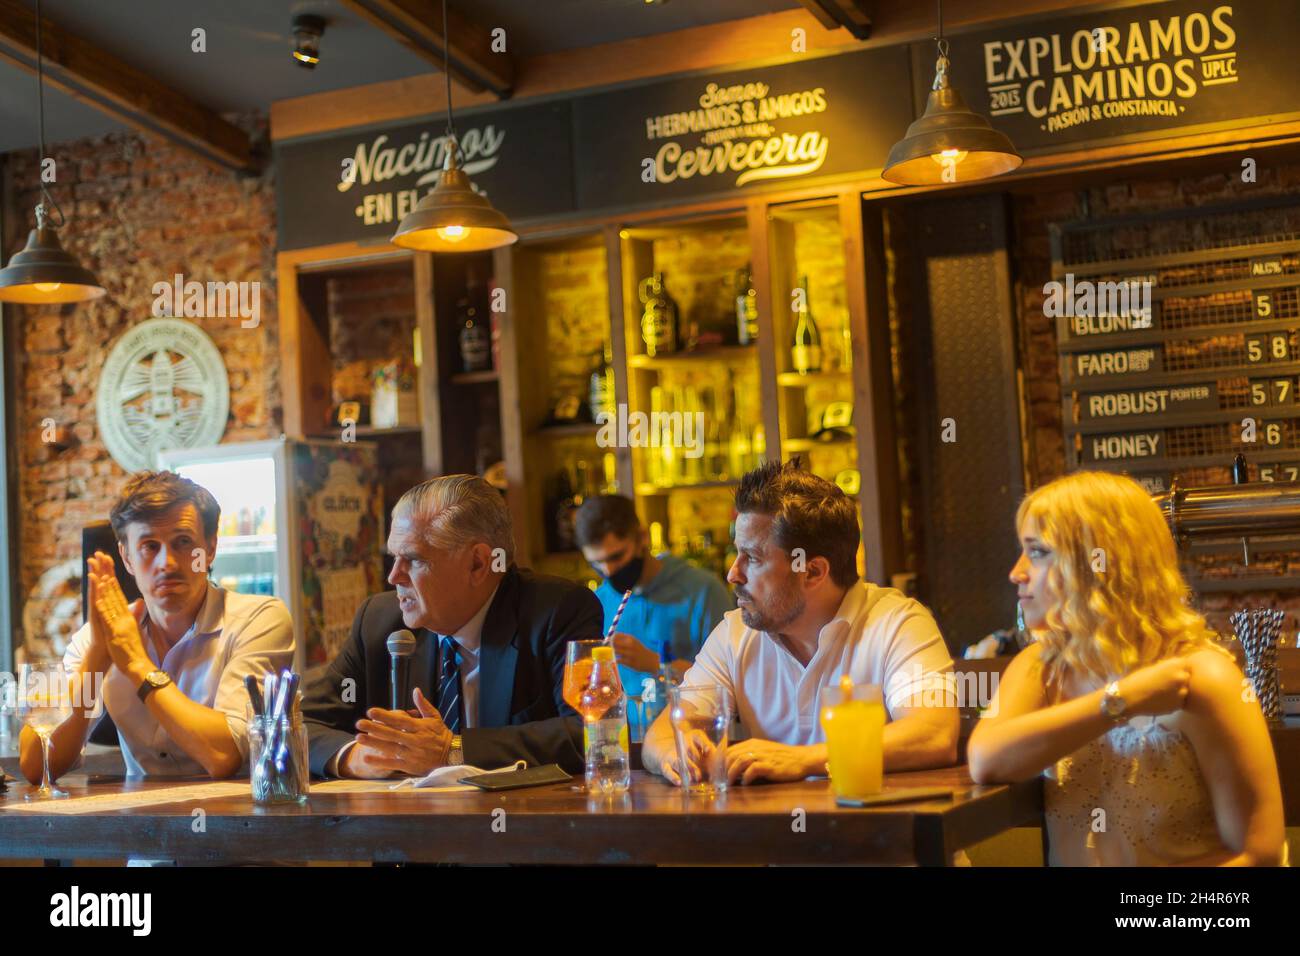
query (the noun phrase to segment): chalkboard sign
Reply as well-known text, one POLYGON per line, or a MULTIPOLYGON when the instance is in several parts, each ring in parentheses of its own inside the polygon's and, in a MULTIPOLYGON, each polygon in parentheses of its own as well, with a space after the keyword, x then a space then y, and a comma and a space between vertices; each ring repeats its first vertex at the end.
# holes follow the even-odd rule
MULTIPOLYGON (((986 115, 1022 152, 1047 151, 1081 143, 1123 138, 1151 138, 1192 131, 1199 127, 1298 111, 1295 91, 1300 85, 1300 59, 1294 50, 1298 11, 1295 0, 1176 0, 977 30, 949 37, 952 80, 971 108, 986 115)), ((935 46, 930 42, 913 46, 917 106, 922 109, 934 72, 935 46)))
POLYGON ((1044 311, 1056 319, 1068 466, 1124 471, 1160 484, 1181 470, 1226 467, 1239 452, 1255 465, 1262 480, 1285 480, 1300 460, 1300 202, 1275 197, 1227 206, 1181 209, 1116 222, 1090 221, 1053 226, 1053 278, 1044 288, 1044 311))

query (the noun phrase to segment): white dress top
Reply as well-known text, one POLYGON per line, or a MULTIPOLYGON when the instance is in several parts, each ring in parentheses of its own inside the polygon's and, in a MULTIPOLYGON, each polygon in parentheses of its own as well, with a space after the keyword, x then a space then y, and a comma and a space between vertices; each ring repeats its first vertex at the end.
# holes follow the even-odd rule
POLYGON ((837 684, 845 674, 856 684, 880 685, 887 712, 892 720, 898 708, 920 693, 928 706, 956 702, 952 662, 935 620, 925 606, 895 590, 860 581, 848 589, 834 618, 820 628, 817 650, 805 668, 775 636, 745 626, 740 609, 729 611, 709 636, 683 680, 684 686, 721 685, 729 690, 737 717, 747 735, 790 745, 807 745, 824 742, 825 736, 819 720, 820 689, 837 684))
POLYGON ((1156 717, 1138 716, 1098 737, 1044 772, 1044 795, 1051 865, 1078 866, 1166 866, 1226 849, 1217 828, 1212 801, 1189 738, 1174 727, 1175 713, 1156 717))

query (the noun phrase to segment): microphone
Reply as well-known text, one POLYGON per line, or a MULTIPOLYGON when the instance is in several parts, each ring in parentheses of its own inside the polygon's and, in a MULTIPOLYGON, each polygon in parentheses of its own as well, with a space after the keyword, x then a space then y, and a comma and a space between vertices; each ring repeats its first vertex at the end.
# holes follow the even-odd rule
POLYGON ((403 629, 389 635, 386 644, 391 659, 390 682, 390 710, 403 710, 407 672, 410 656, 415 652, 416 640, 411 630, 403 629))

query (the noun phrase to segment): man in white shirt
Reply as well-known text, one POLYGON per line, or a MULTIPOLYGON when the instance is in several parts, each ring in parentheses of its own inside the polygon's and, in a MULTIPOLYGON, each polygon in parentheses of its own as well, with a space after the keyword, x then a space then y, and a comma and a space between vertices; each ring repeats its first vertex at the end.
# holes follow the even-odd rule
MULTIPOLYGON (((88 562, 90 604, 87 623, 73 636, 63 662, 73 681, 74 712, 52 735, 50 775, 55 779, 76 764, 90 732, 105 707, 117 728, 128 775, 208 775, 218 779, 237 773, 248 755, 243 678, 293 666, 294 636, 288 611, 278 598, 231 593, 210 583, 207 572, 215 553, 220 506, 206 489, 169 471, 133 475, 110 515, 122 560, 144 596, 128 606, 115 576, 112 557, 98 551, 88 562)), ((41 778, 41 749, 34 733, 22 731, 20 764, 24 775, 34 783, 41 778)))
MULTIPOLYGON (((819 692, 849 676, 853 683, 881 685, 889 721, 883 733, 884 765, 887 772, 948 766, 956 762, 959 722, 951 660, 933 617, 924 606, 894 590, 859 581, 856 565, 859 530, 855 505, 835 484, 803 471, 792 464, 769 463, 743 477, 736 495, 736 560, 728 574, 738 604, 711 633, 683 681, 684 686, 719 685, 726 688, 748 739, 730 745, 725 759, 730 782, 789 781, 826 773, 827 749, 819 718, 819 692)), ((681 771, 667 710, 647 732, 642 757, 644 767, 680 785, 681 771)))

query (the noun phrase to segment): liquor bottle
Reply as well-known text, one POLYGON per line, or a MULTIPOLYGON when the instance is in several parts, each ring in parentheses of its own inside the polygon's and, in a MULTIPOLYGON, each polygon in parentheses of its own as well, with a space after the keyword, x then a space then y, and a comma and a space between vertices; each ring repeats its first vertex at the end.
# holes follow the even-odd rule
POLYGON ((600 494, 611 495, 617 495, 619 488, 617 474, 617 460, 614 452, 607 452, 603 455, 602 466, 604 480, 600 490, 600 494))
POLYGON ((611 417, 615 414, 615 395, 611 346, 607 340, 601 352, 593 353, 594 362, 589 383, 589 401, 591 420, 595 422, 601 420, 599 416, 602 412, 611 417))
POLYGON ((682 411, 680 417, 683 426, 680 444, 678 446, 677 435, 672 436, 680 462, 681 482, 688 484, 696 484, 704 480, 703 456, 696 453, 702 450, 695 444, 704 441, 704 436, 696 426, 700 419, 698 413, 702 410, 695 386, 688 386, 684 389, 682 411))
POLYGON ((725 480, 726 474, 724 435, 725 421, 713 388, 707 386, 702 392, 703 409, 705 416, 705 427, 703 439, 703 463, 704 479, 711 481, 725 480))
POLYGON ((820 334, 808 304, 808 279, 804 276, 800 288, 794 291, 801 294, 795 296, 794 310, 797 317, 793 337, 792 354, 792 366, 795 371, 801 374, 815 373, 821 370, 822 355, 820 334))
POLYGON ((577 495, 570 477, 568 468, 560 468, 556 482, 556 492, 551 517, 551 526, 553 530, 553 551, 560 552, 573 551, 576 547, 576 541, 573 520, 573 515, 576 509, 575 499, 577 495))
POLYGON ((737 284, 735 300, 738 343, 743 346, 756 343, 758 336, 758 322, 757 297, 752 276, 751 266, 748 262, 743 270, 737 271, 737 284))
POLYGON ((679 347, 679 321, 677 305, 667 293, 662 272, 655 272, 652 277, 642 280, 639 286, 639 297, 644 306, 641 328, 646 355, 651 357, 677 351, 679 347))
MULTIPOLYGON (((671 480, 664 470, 661 450, 653 444, 657 436, 647 435, 648 446, 644 450, 647 479, 649 483, 658 487, 666 487, 671 484, 671 480)), ((664 390, 662 386, 656 385, 651 387, 650 402, 651 409, 650 420, 650 428, 654 428, 654 423, 664 420, 660 416, 664 410, 664 390)))
POLYGON ((462 370, 467 373, 489 370, 492 366, 491 333, 487 319, 480 309, 477 279, 472 271, 468 274, 466 291, 457 301, 455 307, 456 323, 459 329, 459 342, 462 370))
POLYGON ((585 780, 589 794, 607 794, 627 791, 630 783, 629 733, 626 711, 626 702, 612 646, 602 645, 592 649, 593 666, 590 679, 583 691, 579 707, 584 726, 585 780))
POLYGON ((842 318, 840 330, 841 359, 840 368, 844 371, 850 370, 853 365, 852 343, 849 311, 845 308, 842 312, 842 318))

